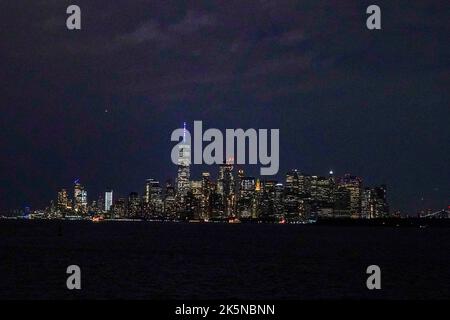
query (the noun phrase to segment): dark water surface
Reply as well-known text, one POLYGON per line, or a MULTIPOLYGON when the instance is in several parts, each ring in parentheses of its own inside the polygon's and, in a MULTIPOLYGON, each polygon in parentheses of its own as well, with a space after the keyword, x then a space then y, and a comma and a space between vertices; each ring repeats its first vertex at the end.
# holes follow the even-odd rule
POLYGON ((76 221, 4 221, 0 222, 0 299, 70 299, 74 298, 117 299, 225 299, 229 298, 252 299, 360 299, 450 299, 450 228, 415 228, 320 226, 258 224, 208 224, 121 222, 96 223, 76 221), (82 272, 82 291, 70 291, 66 289, 66 267, 73 264, 80 265, 82 272), (366 287, 366 267, 372 264, 380 265, 382 272, 382 290, 369 291, 366 287))

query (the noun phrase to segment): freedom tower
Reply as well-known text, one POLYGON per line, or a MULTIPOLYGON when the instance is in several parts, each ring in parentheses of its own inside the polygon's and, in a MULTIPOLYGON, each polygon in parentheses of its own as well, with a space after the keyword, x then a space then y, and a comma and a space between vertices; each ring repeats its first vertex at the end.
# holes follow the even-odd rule
POLYGON ((184 122, 183 131, 183 143, 179 144, 178 159, 178 169, 176 185, 177 189, 177 196, 179 203, 184 204, 186 196, 189 190, 190 186, 190 174, 191 152, 191 147, 190 142, 186 142, 186 122, 184 122))

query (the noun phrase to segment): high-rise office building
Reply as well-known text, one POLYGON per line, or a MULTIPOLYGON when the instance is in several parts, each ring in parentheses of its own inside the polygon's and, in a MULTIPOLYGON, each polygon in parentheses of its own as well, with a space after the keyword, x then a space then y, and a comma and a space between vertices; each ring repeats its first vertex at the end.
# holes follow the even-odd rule
POLYGON ((387 203, 386 194, 386 185, 382 185, 374 188, 365 188, 363 193, 362 200, 362 218, 375 218, 386 217, 389 213, 389 208, 387 203))
POLYGON ((261 182, 262 190, 261 198, 259 202, 259 216, 266 218, 274 218, 276 213, 276 189, 277 181, 273 180, 264 180, 261 182))
POLYGON ((311 179, 311 199, 314 201, 328 204, 332 202, 333 187, 332 182, 328 177, 312 176, 311 179))
POLYGON ((126 199, 122 198, 117 198, 119 199, 115 200, 113 205, 111 208, 111 218, 116 219, 124 218, 127 216, 127 212, 126 199))
POLYGON ((286 173, 286 177, 285 190, 286 194, 293 195, 298 195, 299 193, 299 175, 300 175, 297 169, 295 169, 286 173))
POLYGON ((170 219, 175 219, 177 216, 177 209, 176 196, 176 192, 175 188, 170 180, 166 181, 164 196, 164 212, 165 218, 170 219))
POLYGON ((299 194, 300 198, 305 199, 309 199, 311 196, 311 189, 312 177, 309 175, 305 175, 307 174, 300 173, 298 176, 299 194))
POLYGON ((87 195, 87 190, 83 189, 85 190, 82 190, 81 195, 81 204, 84 210, 85 209, 86 209, 88 204, 87 195))
POLYGON ((75 213, 79 214, 83 214, 87 213, 87 192, 81 184, 77 178, 74 183, 74 209, 75 213))
POLYGON ((351 217, 351 194, 349 189, 345 187, 341 186, 338 186, 336 190, 335 196, 335 200, 333 206, 333 217, 340 218, 347 218, 351 217))
POLYGON ((66 189, 62 189, 62 190, 58 192, 57 204, 57 208, 61 211, 67 210, 69 207, 70 206, 69 203, 68 195, 66 189))
POLYGON ((239 217, 244 218, 250 218, 256 216, 256 194, 255 192, 256 182, 254 177, 246 177, 240 176, 239 179, 240 183, 239 190, 239 195, 240 193, 239 199, 237 203, 237 213, 239 217))
POLYGON ((191 180, 191 185, 188 194, 189 203, 187 205, 187 217, 190 219, 200 219, 201 213, 203 196, 202 189, 203 181, 201 180, 191 180))
POLYGON ((224 213, 225 217, 229 217, 234 216, 235 200, 235 185, 233 173, 233 165, 230 160, 230 162, 219 165, 219 173, 217 181, 217 192, 222 199, 223 203, 224 213))
POLYGON ((104 210, 105 212, 109 212, 113 203, 113 190, 107 190, 105 193, 104 205, 104 210))
POLYGON ((356 218, 360 217, 361 213, 361 208, 362 186, 362 179, 358 177, 347 174, 339 180, 339 187, 343 188, 348 190, 350 194, 350 213, 351 217, 356 218))
POLYGON ((159 182, 153 179, 147 179, 145 185, 144 196, 143 200, 144 202, 144 206, 146 214, 152 216, 160 216, 163 214, 164 208, 162 194, 162 188, 159 182))
POLYGON ((283 201, 284 207, 283 211, 284 211, 286 218, 295 219, 299 217, 300 211, 300 175, 299 170, 295 169, 290 171, 286 173, 286 181, 284 191, 283 201))
POLYGON ((255 212, 253 216, 253 218, 257 218, 260 216, 261 210, 260 211, 261 206, 260 205, 262 197, 263 188, 260 180, 258 179, 256 179, 255 184, 255 212))
POLYGON ((376 202, 377 212, 379 216, 388 216, 390 212, 389 211, 389 205, 387 199, 387 188, 384 184, 374 188, 374 190, 376 197, 377 201, 376 202))
POLYGON ((236 186, 237 188, 235 193, 236 195, 236 203, 238 202, 241 195, 241 183, 243 178, 245 178, 245 174, 243 169, 239 169, 238 171, 237 169, 237 173, 236 186))
POLYGON ((184 199, 189 191, 190 185, 190 175, 191 153, 191 147, 190 143, 186 139, 186 123, 184 123, 184 132, 183 143, 179 143, 178 162, 178 168, 177 179, 176 183, 177 187, 176 192, 178 202, 181 204, 181 207, 184 207, 184 199))
POLYGON ((202 174, 201 187, 201 192, 202 196, 201 201, 201 207, 200 218, 206 220, 208 220, 211 216, 210 196, 212 191, 210 177, 210 173, 208 172, 203 172, 202 174))
POLYGON ((329 177, 313 176, 311 178, 311 195, 309 201, 311 205, 311 213, 314 218, 319 217, 331 217, 333 214, 333 209, 335 200, 335 187, 334 178, 331 173, 329 177))
POLYGON ((100 194, 99 196, 96 204, 96 208, 94 208, 94 210, 96 214, 100 214, 105 212, 105 203, 104 194, 100 194))
POLYGON ((131 192, 129 195, 128 200, 128 204, 127 209, 128 217, 133 218, 141 218, 141 212, 142 214, 141 207, 141 200, 137 192, 131 192))
POLYGON ((283 218, 284 216, 284 203, 283 205, 284 199, 284 185, 281 183, 277 183, 275 186, 275 205, 274 203, 275 209, 275 217, 279 219, 283 218))
POLYGON ((211 213, 210 217, 216 219, 222 219, 227 217, 224 213, 224 208, 223 193, 222 189, 220 193, 218 191, 218 183, 211 182, 210 187, 211 185, 211 191, 209 199, 209 204, 211 212, 211 213))

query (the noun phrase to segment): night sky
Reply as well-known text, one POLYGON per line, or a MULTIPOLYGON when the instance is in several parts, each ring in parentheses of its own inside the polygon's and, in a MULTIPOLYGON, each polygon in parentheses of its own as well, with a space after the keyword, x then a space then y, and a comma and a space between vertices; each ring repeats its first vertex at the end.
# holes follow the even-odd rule
MULTIPOLYGON (((331 168, 338 175, 349 173, 363 177, 366 185, 387 184, 390 207, 414 212, 421 207, 442 208, 449 204, 450 188, 450 110, 449 106, 450 26, 450 1, 236 1, 232 0, 210 1, 98 1, 64 0, 24 1, 17 0, 0 2, 0 58, 1 64, 0 85, 0 209, 12 209, 29 205, 33 208, 45 207, 61 187, 71 188, 76 177, 87 187, 89 201, 94 200, 109 186, 123 196, 132 191, 142 192, 145 179, 153 177, 163 181, 176 176, 176 167, 170 162, 171 132, 185 121, 191 127, 194 120, 202 120, 205 128, 280 128, 280 181, 288 169, 296 168, 308 174, 326 175, 331 168), (69 31, 66 27, 66 7, 71 4, 80 5, 82 13, 82 31, 69 31), (382 9, 382 30, 370 31, 366 28, 366 7, 377 3, 382 9)), ((194 179, 205 169, 216 175, 217 166, 193 168, 194 179)), ((258 175, 258 167, 248 168, 250 174, 258 175)))

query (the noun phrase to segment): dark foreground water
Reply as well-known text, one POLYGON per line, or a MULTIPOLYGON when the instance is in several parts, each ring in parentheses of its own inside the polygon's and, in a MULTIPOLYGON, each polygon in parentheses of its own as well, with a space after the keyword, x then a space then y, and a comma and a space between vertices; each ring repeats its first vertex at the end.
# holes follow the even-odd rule
POLYGON ((116 299, 224 299, 232 298, 249 299, 373 299, 450 299, 450 228, 347 227, 255 224, 196 224, 174 223, 114 222, 107 223, 40 221, 0 221, 0 299, 71 299, 75 298, 116 299), (73 264, 80 265, 82 272, 82 291, 70 291, 66 289, 66 267, 73 264), (380 265, 382 272, 382 289, 369 291, 366 287, 366 267, 372 264, 380 265))

